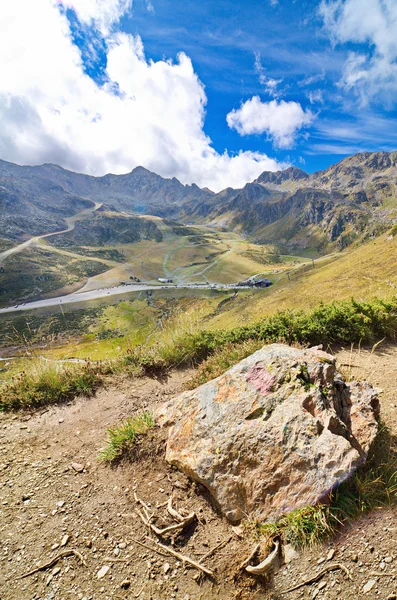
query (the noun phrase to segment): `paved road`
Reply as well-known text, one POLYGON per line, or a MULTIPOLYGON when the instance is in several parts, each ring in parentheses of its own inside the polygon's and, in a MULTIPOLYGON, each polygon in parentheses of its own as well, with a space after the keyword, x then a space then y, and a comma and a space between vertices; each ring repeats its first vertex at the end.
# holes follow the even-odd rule
MULTIPOLYGON (((195 284, 180 286, 173 285, 165 286, 138 284, 128 284, 110 288, 97 289, 85 292, 76 292, 68 295, 25 303, 7 308, 0 309, 0 314, 6 314, 54 306, 58 306, 113 296, 123 294, 130 292, 137 292, 150 290, 169 289, 171 290, 176 289, 234 289, 235 286, 229 285, 216 284, 218 285, 195 284)), ((248 289, 248 286, 239 286, 238 289, 248 289)))

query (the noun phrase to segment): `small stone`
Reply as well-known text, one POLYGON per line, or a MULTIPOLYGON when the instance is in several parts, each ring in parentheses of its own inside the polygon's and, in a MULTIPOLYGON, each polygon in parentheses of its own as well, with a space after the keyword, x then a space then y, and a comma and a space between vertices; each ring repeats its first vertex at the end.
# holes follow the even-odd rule
POLYGON ((324 557, 320 557, 322 558, 318 559, 317 564, 319 565, 325 562, 325 558, 324 557))
POLYGON ((106 565, 102 567, 101 567, 97 573, 97 579, 99 580, 106 576, 106 575, 110 569, 110 567, 106 565))
POLYGON ((70 464, 74 470, 79 473, 83 472, 85 466, 79 463, 74 462, 70 464))
POLYGON ((380 569, 383 570, 384 570, 386 565, 384 564, 386 563, 382 561, 379 566, 380 566, 380 569))
POLYGON ((62 419, 61 417, 58 421, 59 423, 63 423, 64 421, 63 417, 62 419))
POLYGON ((56 550, 59 546, 59 544, 58 543, 54 543, 51 548, 51 550, 56 550))
POLYGON ((85 543, 85 544, 87 548, 91 548, 92 546, 92 542, 91 540, 87 540, 85 543))
POLYGON ((117 546, 116 548, 114 548, 113 552, 115 556, 118 556, 120 552, 120 550, 117 546))
POLYGON ((370 579, 363 587, 363 592, 366 593, 370 592, 376 584, 376 580, 370 579))
POLYGON ((131 581, 128 579, 126 579, 121 582, 120 587, 123 589, 129 589, 130 585, 131 585, 131 581))
POLYGON ((335 555, 335 549, 332 549, 328 552, 327 556, 327 560, 329 561, 333 559, 335 555))
POLYGON ((319 584, 318 589, 320 590, 324 589, 327 585, 327 582, 325 581, 323 581, 319 584))
POLYGON ((55 567, 52 572, 52 576, 55 576, 60 573, 61 569, 60 567, 55 567))
POLYGON ((56 505, 58 508, 62 508, 64 506, 65 502, 66 501, 58 501, 56 504, 56 505))
POLYGON ((291 561, 296 559, 298 555, 298 554, 294 548, 291 544, 286 544, 284 547, 284 560, 285 564, 289 564, 291 561))
POLYGON ((355 552, 351 557, 351 559, 352 561, 357 563, 358 561, 358 556, 355 552))
POLYGON ((163 568, 164 574, 167 574, 170 569, 170 565, 167 561, 165 564, 164 562, 163 568))
POLYGON ((125 549, 127 546, 128 545, 124 542, 122 542, 118 544, 118 547, 121 549, 125 549))
POLYGON ((391 556, 387 556, 386 558, 385 556, 384 562, 388 564, 392 563, 393 559, 391 556))
POLYGON ((61 547, 62 547, 66 546, 70 538, 71 537, 67 534, 65 535, 64 535, 61 541, 61 547))

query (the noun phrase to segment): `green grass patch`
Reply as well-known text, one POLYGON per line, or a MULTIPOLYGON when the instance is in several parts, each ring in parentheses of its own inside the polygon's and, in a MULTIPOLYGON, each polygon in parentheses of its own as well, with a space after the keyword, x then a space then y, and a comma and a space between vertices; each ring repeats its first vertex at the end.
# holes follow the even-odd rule
POLYGON ((315 506, 306 506, 289 513, 275 523, 256 524, 256 529, 259 536, 264 537, 270 542, 275 536, 280 536, 284 543, 290 543, 297 548, 309 547, 319 543, 336 532, 341 526, 346 524, 374 509, 397 505, 397 466, 396 443, 387 428, 383 425, 374 443, 365 465, 329 495, 329 504, 322 504, 315 506))
MULTIPOLYGON (((161 373, 173 368, 201 366, 193 381, 194 385, 203 383, 219 375, 266 343, 281 342, 289 344, 313 345, 322 344, 326 347, 332 344, 373 343, 383 339, 395 340, 397 331, 397 297, 387 300, 374 299, 363 303, 355 300, 335 302, 331 304, 321 304, 311 311, 284 311, 265 318, 255 324, 229 330, 205 331, 206 319, 211 319, 211 305, 197 303, 187 308, 182 302, 174 312, 163 309, 168 314, 160 326, 154 330, 140 346, 134 344, 124 350, 120 347, 120 356, 99 366, 87 368, 87 389, 91 376, 96 380, 92 384, 94 388, 100 385, 104 367, 107 372, 120 372, 130 375, 161 373)), ((38 406, 68 399, 79 393, 89 393, 79 385, 79 369, 84 371, 83 365, 75 365, 77 371, 72 367, 62 365, 52 369, 47 376, 44 371, 38 374, 29 369, 2 386, 0 408, 7 409, 38 406), (72 383, 76 376, 76 384, 72 383)), ((127 305, 114 315, 109 311, 106 329, 119 329, 120 319, 130 319, 133 312, 132 306, 127 305)), ((109 344, 107 339, 87 343, 109 344)))
POLYGON ((97 388, 102 384, 104 375, 110 371, 110 367, 103 364, 93 364, 88 361, 83 364, 75 364, 65 365, 65 363, 49 362, 39 359, 32 362, 27 369, 22 371, 0 386, 0 410, 4 411, 35 408, 47 405, 69 401, 80 395, 92 396, 97 388))
POLYGON ((154 419, 152 413, 146 411, 141 414, 125 420, 107 430, 108 437, 106 447, 100 452, 99 456, 100 460, 110 463, 113 463, 132 451, 135 447, 136 442, 138 437, 141 436, 154 427, 154 419))

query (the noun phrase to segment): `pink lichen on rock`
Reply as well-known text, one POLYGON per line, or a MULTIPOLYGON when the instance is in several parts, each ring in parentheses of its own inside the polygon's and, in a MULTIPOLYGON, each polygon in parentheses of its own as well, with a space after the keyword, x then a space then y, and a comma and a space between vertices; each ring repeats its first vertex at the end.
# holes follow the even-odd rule
POLYGON ((265 365, 261 363, 257 363, 248 370, 246 377, 246 381, 252 385, 256 390, 265 396, 269 395, 272 391, 273 386, 276 382, 276 378, 270 374, 265 365))

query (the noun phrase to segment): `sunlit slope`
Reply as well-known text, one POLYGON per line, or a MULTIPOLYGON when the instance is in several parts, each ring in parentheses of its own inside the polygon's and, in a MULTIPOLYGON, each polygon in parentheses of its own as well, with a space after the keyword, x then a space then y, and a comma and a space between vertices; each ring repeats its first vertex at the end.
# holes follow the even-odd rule
POLYGON ((231 327, 244 323, 256 321, 266 314, 271 314, 284 309, 307 309, 316 305, 321 301, 326 302, 353 297, 357 299, 365 299, 375 296, 388 297, 396 293, 397 287, 397 238, 385 234, 351 250, 316 261, 314 268, 307 264, 290 272, 290 281, 287 274, 281 274, 279 280, 271 288, 237 298, 230 309, 211 318, 208 322, 209 328, 231 327))

